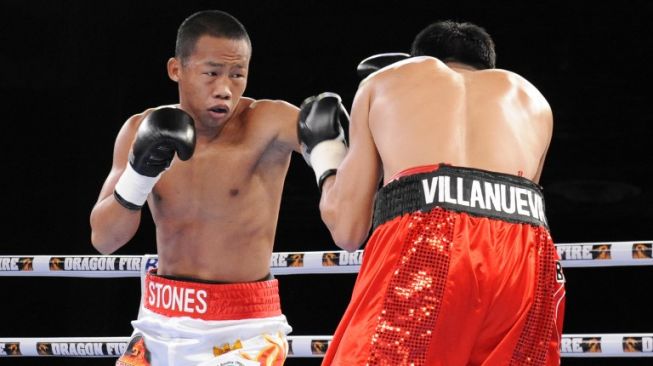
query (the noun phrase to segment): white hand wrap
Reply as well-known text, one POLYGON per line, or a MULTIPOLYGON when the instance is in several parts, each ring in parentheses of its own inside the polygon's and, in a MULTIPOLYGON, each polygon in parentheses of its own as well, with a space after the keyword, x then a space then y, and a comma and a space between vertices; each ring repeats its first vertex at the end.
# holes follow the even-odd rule
POLYGON ((318 186, 321 188, 322 181, 326 178, 325 173, 336 170, 344 159, 347 152, 347 148, 343 139, 333 139, 331 140, 326 140, 319 143, 313 148, 310 154, 310 164, 315 173, 318 186))
POLYGON ((125 201, 139 208, 143 206, 154 186, 160 178, 161 174, 155 177, 150 177, 144 176, 136 172, 131 166, 132 165, 128 163, 125 170, 119 179, 115 186, 115 192, 125 201))

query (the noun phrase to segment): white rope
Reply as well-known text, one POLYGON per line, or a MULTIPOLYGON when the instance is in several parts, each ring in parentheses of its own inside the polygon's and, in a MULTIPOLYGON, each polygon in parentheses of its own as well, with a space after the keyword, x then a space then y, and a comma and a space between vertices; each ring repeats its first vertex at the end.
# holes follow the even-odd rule
POLYGON ((574 243, 568 244, 564 243, 556 244, 556 248, 561 259, 563 267, 569 268, 574 267, 597 267, 620 266, 632 266, 653 265, 652 253, 653 241, 625 241, 623 242, 574 243))
MULTIPOLYGON (((92 337, 88 338, 80 337, 60 338, 0 338, 0 357, 73 357, 85 358, 118 357, 126 350, 130 337, 92 337)), ((325 351, 333 336, 322 336, 313 335, 309 336, 288 336, 290 353, 289 357, 303 358, 312 357, 323 357, 325 351)))
POLYGON ((564 334, 562 338, 561 347, 561 352, 564 357, 653 357, 653 333, 620 334, 614 333, 612 334, 564 334))
MULTIPOLYGON (((59 277, 98 277, 102 278, 139 277, 148 269, 157 265, 157 255, 130 256, 78 255, 73 256, 55 255, 15 255, 13 256, 0 256, 0 276, 36 276, 59 277)), ((596 267, 653 265, 651 255, 653 241, 638 241, 632 242, 562 243, 556 245, 563 267, 596 267)), ((273 253, 271 260, 271 272, 275 275, 306 274, 358 273, 363 257, 363 251, 359 250, 351 253, 344 251, 278 252, 273 253)))
MULTIPOLYGON (((117 357, 125 351, 129 341, 129 337, 96 337, 88 338, 77 337, 73 338, 0 338, 0 357, 71 357, 80 358, 103 357, 117 357)), ((653 357, 653 333, 638 333, 634 334, 566 334, 562 336, 561 347, 561 356, 566 357, 653 357)), ((290 353, 288 357, 295 358, 323 357, 332 336, 307 335, 309 336, 289 336, 290 353)))
POLYGON ((72 338, 0 338, 0 356, 15 357, 23 356, 28 357, 32 356, 39 357, 55 356, 60 357, 81 357, 85 358, 98 357, 119 357, 126 349, 129 341, 129 337, 90 337, 88 338, 78 337, 72 338))
POLYGON ((107 278, 128 277, 140 277, 142 268, 146 263, 145 256, 119 256, 85 255, 66 256, 62 255, 40 255, 36 256, 19 255, 15 256, 0 256, 0 276, 25 276, 70 277, 103 277, 107 278))

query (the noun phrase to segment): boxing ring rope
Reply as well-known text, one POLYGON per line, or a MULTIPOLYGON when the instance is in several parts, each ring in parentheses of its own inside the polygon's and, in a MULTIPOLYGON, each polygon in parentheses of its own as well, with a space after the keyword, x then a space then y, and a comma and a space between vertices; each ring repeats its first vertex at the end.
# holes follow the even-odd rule
MULTIPOLYGON (((129 256, 82 255, 78 256, 52 255, 16 255, 12 256, 0 256, 0 276, 84 277, 103 278, 138 277, 157 264, 157 255, 129 256)), ((118 357, 127 347, 129 337, 79 337, 75 338, 0 338, 0 357, 118 357)), ((653 241, 630 241, 625 242, 567 243, 555 244, 563 267, 596 267, 653 265, 653 241)), ((631 334, 562 334, 561 353, 563 357, 653 357, 653 333, 635 333, 631 334)), ((363 249, 354 252, 338 251, 288 252, 274 252, 271 261, 271 271, 274 275, 358 273, 363 257, 363 249)), ((303 358, 308 357, 323 357, 332 336, 288 336, 290 347, 289 357, 303 358)))
MULTIPOLYGON (((86 358, 99 358, 118 357, 126 350, 130 337, 102 337, 72 338, 0 338, 0 357, 63 357, 86 358)), ((653 357, 653 333, 614 334, 566 334, 562 336, 561 345, 561 357, 653 357)), ((288 357, 293 358, 322 358, 333 336, 323 336, 311 335, 309 336, 289 336, 288 340, 290 349, 288 357)))
MULTIPOLYGON (((12 256, 0 256, 0 276, 29 276, 114 278, 123 277, 140 277, 147 269, 155 267, 157 262, 157 255, 127 256, 82 255, 78 256, 46 255, 31 256, 25 255, 16 255, 12 256)), ((564 243, 556 244, 563 268, 581 267, 600 267, 653 265, 652 251, 653 241, 630 241, 626 242, 564 243)), ((275 275, 357 273, 363 258, 363 249, 354 252, 338 251, 282 252, 274 252, 271 259, 271 272, 275 275)))
MULTIPOLYGON (((99 358, 118 357, 126 350, 130 337, 63 337, 61 338, 0 338, 0 357, 63 357, 86 358, 99 358)), ((289 357, 303 358, 322 357, 333 336, 322 336, 312 335, 310 336, 289 336, 288 339, 290 352, 289 357)))

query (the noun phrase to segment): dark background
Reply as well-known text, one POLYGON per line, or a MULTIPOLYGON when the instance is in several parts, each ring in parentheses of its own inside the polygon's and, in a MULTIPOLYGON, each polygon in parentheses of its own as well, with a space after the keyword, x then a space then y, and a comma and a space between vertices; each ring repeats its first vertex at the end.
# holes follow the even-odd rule
MULTIPOLYGON (((0 255, 96 254, 90 243, 89 214, 110 167, 114 137, 125 119, 145 108, 178 101, 176 85, 166 77, 165 62, 173 53, 177 27, 185 17, 198 10, 215 8, 231 12, 247 27, 254 46, 247 97, 282 99, 297 105, 307 96, 328 90, 339 93, 349 109, 357 84, 356 63, 375 52, 408 51, 413 36, 431 21, 446 18, 471 21, 485 27, 496 42, 498 67, 514 71, 531 81, 549 101, 554 112, 554 134, 542 178, 552 234, 556 242, 632 241, 652 239, 653 190, 650 186, 651 91, 651 6, 648 1, 598 2, 473 2, 399 1, 395 2, 265 1, 52 1, 0 1, 0 114, 2 122, 3 170, 1 204, 4 209, 0 255)), ((2 288, 0 337, 128 336, 132 330, 129 321, 136 316, 139 292, 138 279, 0 278, 2 288)), ((652 328, 651 267, 567 269, 567 308, 564 333, 652 333, 652 328)), ((280 277, 283 308, 297 336, 331 334, 346 306, 355 275, 306 275, 280 277)), ((294 156, 287 178, 276 239, 276 251, 331 250, 335 247, 319 218, 317 203, 319 198, 312 172, 299 156, 294 156)), ((155 252, 153 228, 147 212, 137 237, 116 254, 142 254, 155 252)), ((112 365, 113 359, 0 359, 0 364, 31 365, 112 365)), ((653 363, 653 359, 564 359, 562 365, 641 365, 653 363)), ((319 359, 290 359, 286 365, 318 365, 319 359)))

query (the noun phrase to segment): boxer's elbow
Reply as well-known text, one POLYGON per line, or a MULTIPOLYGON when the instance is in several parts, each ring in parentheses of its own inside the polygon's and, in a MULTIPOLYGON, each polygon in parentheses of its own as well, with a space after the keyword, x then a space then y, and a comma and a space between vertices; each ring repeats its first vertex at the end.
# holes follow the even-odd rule
POLYGON ((339 210, 333 207, 321 207, 321 214, 322 218, 330 232, 332 238, 337 246, 346 251, 353 252, 360 248, 367 237, 370 225, 369 220, 362 220, 349 214, 345 209, 339 210))
POLYGON ((92 244, 96 251, 103 255, 109 255, 115 252, 107 247, 100 245, 94 242, 92 244))
POLYGON ((336 245, 340 248, 349 252, 354 252, 360 248, 366 238, 366 233, 362 235, 360 232, 352 231, 345 231, 341 229, 340 231, 331 231, 331 234, 336 245))
POLYGON ((372 220, 371 209, 369 206, 349 194, 344 193, 334 186, 333 180, 326 182, 322 194, 319 207, 322 220, 329 230, 333 240, 337 246, 346 251, 353 252, 360 248, 368 236, 372 220))
POLYGON ((127 242, 128 242, 131 237, 130 235, 131 231, 125 230, 125 227, 121 230, 112 226, 102 225, 96 221, 91 220, 91 244, 98 252, 105 255, 114 253, 127 242))
POLYGON ((91 237, 91 244, 97 251, 105 255, 113 253, 129 242, 136 232, 140 223, 140 212, 126 212, 124 208, 117 206, 119 204, 112 205, 104 203, 100 203, 94 207, 90 215, 91 237))
POLYGON ((104 255, 108 255, 113 253, 123 245, 118 240, 114 239, 107 238, 104 236, 100 235, 97 231, 93 230, 91 234, 91 243, 94 248, 100 253, 104 255))

